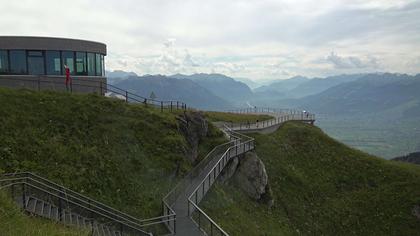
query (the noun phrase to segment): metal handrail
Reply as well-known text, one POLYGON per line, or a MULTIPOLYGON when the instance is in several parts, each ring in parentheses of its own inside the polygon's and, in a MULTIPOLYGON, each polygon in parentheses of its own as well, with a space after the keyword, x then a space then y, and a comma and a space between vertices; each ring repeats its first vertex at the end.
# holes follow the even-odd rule
POLYGON ((204 233, 206 229, 201 227, 201 215, 210 222, 210 226, 211 236, 213 233, 213 226, 217 229, 221 235, 229 235, 203 211, 197 204, 204 198, 204 196, 215 182, 215 181, 229 161, 232 156, 230 154, 233 149, 235 149, 237 154, 238 147, 243 146, 244 153, 248 151, 253 150, 255 146, 253 138, 239 133, 234 131, 225 125, 225 132, 235 139, 235 141, 239 141, 239 144, 235 144, 235 145, 228 148, 213 166, 200 183, 191 194, 188 198, 188 213, 191 218, 204 233), (198 212, 198 223, 193 219, 192 215, 196 209, 198 212), (202 190, 201 198, 198 201, 198 193, 201 188, 202 190), (207 192, 205 189, 206 183, 208 180, 208 185, 207 192), (248 150, 245 148, 248 143, 248 150), (219 167, 222 162, 222 168, 219 167), (194 208, 191 211, 191 205, 194 208), (213 183, 212 180, 212 174, 213 176, 213 183), (229 152, 229 158, 227 156, 229 152), (219 170, 217 173, 217 168, 219 170), (194 195, 195 199, 193 201, 194 195))
POLYGON ((193 202, 188 202, 193 205, 195 209, 199 211, 201 215, 202 215, 211 222, 211 225, 213 225, 219 230, 222 235, 224 235, 228 236, 228 234, 215 222, 200 208, 193 202))
POLYGON ((289 109, 283 109, 261 108, 248 108, 246 109, 232 110, 228 111, 229 113, 242 114, 260 114, 275 115, 275 118, 268 120, 261 121, 253 123, 248 123, 250 122, 245 123, 241 122, 237 123, 229 123, 230 128, 237 130, 260 130, 266 128, 283 123, 290 120, 303 121, 312 123, 315 122, 315 114, 304 111, 295 110, 289 109))
POLYGON ((71 196, 74 198, 92 206, 100 209, 105 212, 115 216, 123 219, 127 218, 126 221, 136 223, 136 224, 146 222, 151 220, 147 219, 142 220, 134 217, 116 209, 106 205, 100 202, 81 194, 63 186, 57 184, 47 179, 33 173, 29 172, 21 172, 19 173, 9 173, 2 175, 6 177, 13 176, 13 177, 18 176, 23 176, 26 178, 30 178, 39 183, 47 187, 52 188, 60 192, 71 196), (40 182, 43 181, 44 183, 40 182))
MULTIPOLYGON (((103 211, 106 213, 122 219, 125 220, 124 222, 132 223, 138 225, 136 226, 142 227, 142 225, 132 221, 124 219, 123 217, 116 215, 113 213, 105 210, 81 199, 77 197, 72 196, 72 193, 69 193, 60 189, 55 188, 48 185, 35 179, 30 176, 24 176, 26 177, 10 178, 2 178, 1 177, 0 182, 3 182, 12 181, 25 179, 26 180, 30 180, 34 182, 43 186, 44 187, 49 188, 59 193, 61 193, 73 199, 80 201, 81 203, 85 203, 89 205, 89 206, 93 206, 93 207, 103 211)), ((131 218, 135 219, 134 217, 131 218)), ((8 176, 10 175, 5 175, 8 176)))
POLYGON ((12 182, 6 185, 0 185, 0 189, 7 187, 11 187, 15 185, 23 185, 30 186, 46 194, 51 197, 53 196, 66 202, 66 203, 70 203, 85 210, 89 212, 94 213, 111 221, 118 224, 123 225, 144 235, 151 235, 151 234, 141 229, 142 226, 134 222, 123 219, 116 219, 113 214, 108 214, 108 212, 105 213, 100 211, 102 209, 97 209, 87 206, 83 205, 82 203, 87 203, 82 200, 62 190, 46 184, 37 180, 30 175, 22 177, 14 177, 14 174, 6 174, 4 178, 0 178, 0 183, 12 182), (6 178, 13 175, 14 178, 6 178), (81 201, 83 202, 77 202, 77 200, 81 201), (51 189, 49 190, 45 188, 51 189))
MULTIPOLYGON (((192 182, 194 176, 200 173, 202 169, 206 168, 208 164, 212 160, 211 156, 225 146, 229 146, 233 145, 234 141, 230 141, 219 145, 214 148, 202 159, 198 165, 197 165, 191 170, 188 173, 182 180, 178 182, 176 186, 164 197, 162 201, 164 205, 168 208, 171 213, 176 215, 175 211, 172 208, 180 194, 184 192, 189 186, 192 182)), ((176 223, 176 219, 175 218, 173 229, 169 228, 172 232, 172 233, 176 233, 176 229, 175 227, 176 223)), ((164 218, 166 212, 164 211, 164 218)))
MULTIPOLYGON (((72 92, 72 86, 78 86, 86 88, 90 88, 95 89, 94 93, 99 91, 101 95, 108 92, 116 94, 122 96, 126 102, 132 102, 141 103, 146 105, 150 105, 158 107, 163 111, 163 109, 178 110, 178 109, 185 110, 187 109, 187 105, 183 102, 172 100, 157 100, 144 97, 120 88, 102 81, 93 81, 99 83, 99 85, 87 84, 78 82, 82 81, 89 82, 93 82, 88 80, 81 80, 73 77, 69 85, 70 87, 70 92, 72 92)), ((51 80, 41 80, 41 76, 30 76, 36 79, 21 78, 14 76, 12 78, 0 76, 0 80, 21 81, 36 83, 36 86, 32 86, 32 88, 40 91, 42 88, 42 84, 65 87, 65 84, 62 82, 51 80)), ((27 88, 29 87, 26 85, 18 85, 22 87, 27 88)), ((58 76, 53 77, 62 77, 58 76)))
POLYGON ((21 175, 26 176, 22 178, 28 178, 46 187, 51 188, 58 192, 62 193, 69 197, 88 205, 87 207, 92 207, 121 220, 121 221, 129 223, 142 228, 153 225, 160 224, 164 223, 168 221, 175 221, 176 216, 175 212, 171 212, 170 214, 166 214, 162 216, 152 218, 144 219, 138 219, 125 213, 115 209, 97 201, 64 187, 44 178, 29 172, 23 172, 21 173, 15 173, 5 174, 2 176, 17 176, 21 175), (43 183, 35 179, 37 178, 42 181, 47 183, 43 183), (53 185, 54 187, 48 186, 53 185), (78 196, 76 197, 72 195, 78 196))

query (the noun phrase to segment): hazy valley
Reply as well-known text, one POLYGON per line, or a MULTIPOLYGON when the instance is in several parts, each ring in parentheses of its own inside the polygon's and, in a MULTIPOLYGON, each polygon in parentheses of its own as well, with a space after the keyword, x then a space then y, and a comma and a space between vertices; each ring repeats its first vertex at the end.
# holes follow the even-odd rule
MULTIPOLYGON (((260 86, 252 89, 247 84, 224 75, 216 74, 203 74, 163 76, 156 75, 138 76, 132 73, 120 72, 116 75, 110 74, 111 83, 126 89, 148 96, 153 92, 157 97, 162 99, 175 98, 184 100, 192 106, 198 108, 221 111, 238 108, 251 107, 293 108, 310 111, 317 114, 317 124, 330 135, 351 146, 388 159, 420 150, 420 129, 417 125, 420 121, 420 75, 413 76, 389 73, 342 75, 323 78, 309 78, 298 76, 283 80, 273 81, 269 84, 260 86)), ((256 82, 252 82, 254 88, 256 82)))

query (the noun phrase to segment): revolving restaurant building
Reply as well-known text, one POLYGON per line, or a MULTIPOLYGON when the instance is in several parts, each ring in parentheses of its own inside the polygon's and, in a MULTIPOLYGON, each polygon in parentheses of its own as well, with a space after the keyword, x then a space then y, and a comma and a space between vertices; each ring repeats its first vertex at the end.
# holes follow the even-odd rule
POLYGON ((0 86, 16 88, 25 88, 42 90, 47 89, 59 90, 68 89, 65 84, 65 65, 69 66, 71 81, 71 87, 72 91, 81 92, 96 92, 103 93, 103 86, 106 86, 104 59, 107 52, 105 44, 96 42, 81 40, 61 38, 0 36, 0 86))

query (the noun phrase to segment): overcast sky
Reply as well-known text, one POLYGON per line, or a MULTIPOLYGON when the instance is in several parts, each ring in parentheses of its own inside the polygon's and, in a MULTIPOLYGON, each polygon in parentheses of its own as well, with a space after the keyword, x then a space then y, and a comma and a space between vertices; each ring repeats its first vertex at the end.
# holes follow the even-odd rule
POLYGON ((256 80, 282 79, 297 75, 313 77, 347 73, 374 72, 394 72, 414 74, 420 73, 420 1, 380 0, 222 0, 75 0, 68 1, 54 0, 0 0, 1 11, 0 22, 0 35, 18 35, 68 37, 98 41, 107 43, 108 53, 106 60, 108 70, 122 69, 140 74, 209 73, 222 73, 235 77, 244 77, 256 80))

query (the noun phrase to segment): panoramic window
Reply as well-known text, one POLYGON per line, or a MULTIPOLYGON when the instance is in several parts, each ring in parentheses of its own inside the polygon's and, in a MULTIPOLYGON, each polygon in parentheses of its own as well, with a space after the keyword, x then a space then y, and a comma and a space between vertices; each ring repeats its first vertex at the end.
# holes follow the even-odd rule
POLYGON ((102 76, 105 76, 105 66, 104 59, 104 55, 101 55, 101 64, 102 72, 102 76))
POLYGON ((60 53, 59 51, 46 51, 46 63, 47 75, 60 75, 62 70, 61 62, 60 53))
POLYGON ((7 73, 8 71, 8 54, 6 50, 0 50, 0 74, 3 73, 7 73))
POLYGON ((29 51, 27 52, 28 58, 28 70, 30 75, 41 75, 45 74, 44 67, 44 59, 43 52, 41 51, 29 51))
POLYGON ((27 74, 26 51, 25 53, 25 50, 11 50, 9 51, 10 63, 10 73, 15 74, 27 74))
POLYGON ((99 54, 94 54, 96 55, 95 59, 96 57, 96 74, 97 76, 101 76, 103 74, 101 73, 102 71, 101 55, 99 54))
POLYGON ((84 52, 76 52, 76 75, 87 75, 87 68, 86 57, 86 53, 84 52))
POLYGON ((66 65, 68 66, 70 70, 70 74, 73 75, 74 75, 74 52, 70 51, 63 51, 62 54, 62 61, 63 65, 62 66, 64 72, 64 66, 66 65))
POLYGON ((95 74, 95 54, 93 53, 87 53, 87 65, 88 75, 91 76, 95 76, 96 72, 95 74))

